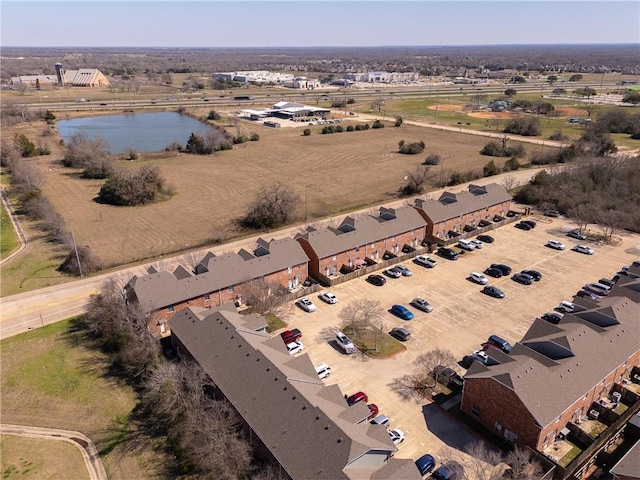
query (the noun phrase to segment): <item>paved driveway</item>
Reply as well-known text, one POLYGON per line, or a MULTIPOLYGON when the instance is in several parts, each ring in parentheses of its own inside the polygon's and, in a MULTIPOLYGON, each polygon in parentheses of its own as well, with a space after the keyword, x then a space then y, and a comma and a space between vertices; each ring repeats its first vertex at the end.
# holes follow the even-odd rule
MULTIPOLYGON (((438 407, 426 401, 402 400, 392 387, 393 380, 415 371, 413 362, 417 355, 435 348, 449 349, 458 359, 476 349, 492 334, 497 334, 515 344, 528 329, 535 317, 553 309, 563 299, 569 300, 584 283, 612 276, 623 266, 640 257, 640 235, 622 234, 623 243, 615 247, 593 244, 595 255, 589 256, 569 251, 578 241, 569 238, 563 233, 573 226, 564 219, 546 219, 533 230, 523 231, 508 225, 491 233, 497 240, 492 244, 485 244, 484 248, 464 255, 457 261, 449 261, 433 255, 439 264, 431 270, 405 261, 413 272, 413 276, 396 279, 388 278, 385 287, 374 287, 361 278, 339 285, 331 290, 340 298, 336 305, 323 304, 315 295, 311 297, 319 308, 317 312, 308 314, 295 307, 289 321, 291 326, 302 329, 306 350, 315 365, 326 361, 334 371, 325 383, 339 385, 346 395, 361 390, 391 419, 391 428, 401 428, 407 436, 396 457, 414 459, 426 452, 437 454, 445 444, 460 449, 476 439, 477 435, 438 407), (425 297, 435 308, 432 313, 424 313, 410 307, 416 316, 410 321, 404 321, 385 311, 382 322, 385 329, 402 325, 412 333, 413 338, 406 343, 408 351, 392 359, 363 361, 354 355, 344 356, 328 340, 340 325, 339 313, 342 306, 353 300, 365 298, 379 301, 386 310, 395 302, 409 306, 409 302, 415 296, 425 297), (507 296, 500 300, 479 293, 482 287, 466 279, 471 271, 483 272, 491 263, 504 263, 512 267, 514 272, 524 269, 535 269, 543 274, 542 280, 529 286, 519 284, 507 277, 496 279, 490 278, 489 284, 498 286, 507 296), (560 240, 568 247, 563 252, 543 246, 550 239, 560 240)), ((456 366, 462 375, 466 370, 456 366)))

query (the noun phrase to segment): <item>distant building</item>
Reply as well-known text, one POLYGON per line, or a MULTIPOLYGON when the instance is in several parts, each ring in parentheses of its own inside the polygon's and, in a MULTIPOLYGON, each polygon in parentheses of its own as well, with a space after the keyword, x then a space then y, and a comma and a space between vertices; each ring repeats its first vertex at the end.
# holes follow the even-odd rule
POLYGON ((91 69, 65 70, 60 62, 55 63, 56 75, 24 75, 11 78, 11 83, 15 85, 20 84, 25 84, 30 87, 61 86, 88 87, 107 87, 111 84, 104 74, 99 69, 91 69))
POLYGON ((212 78, 225 81, 231 81, 241 83, 272 84, 282 84, 285 82, 293 82, 296 77, 292 74, 266 71, 239 71, 235 72, 225 72, 213 73, 212 78))
POLYGON ((289 88, 302 89, 312 90, 320 87, 320 81, 313 79, 309 79, 306 77, 296 77, 292 80, 287 80, 282 82, 282 86, 289 88))

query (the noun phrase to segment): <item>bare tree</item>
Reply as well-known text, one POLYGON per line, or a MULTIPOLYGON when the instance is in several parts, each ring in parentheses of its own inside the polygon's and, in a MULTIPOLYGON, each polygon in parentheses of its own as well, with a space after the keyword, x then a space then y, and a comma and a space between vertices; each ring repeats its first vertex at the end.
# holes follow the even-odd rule
POLYGON ((63 160, 63 164, 68 167, 77 168, 82 168, 86 167, 91 163, 93 163, 108 156, 108 143, 103 137, 99 137, 90 138, 85 132, 78 132, 72 135, 72 136, 67 144, 65 154, 63 160))
POLYGON ((401 190, 404 195, 412 195, 424 193, 424 184, 431 178, 429 165, 417 165, 415 169, 405 174, 405 184, 401 190))
POLYGON ((465 458, 464 465, 466 471, 472 473, 476 480, 498 480, 503 478, 504 471, 507 467, 503 460, 502 452, 496 449, 490 449, 484 441, 478 441, 466 446, 465 449, 468 454, 465 458))
POLYGON ((383 98, 376 98, 371 104, 371 108, 378 111, 379 112, 381 112, 383 105, 384 107, 385 101, 383 98))
POLYGON ((449 350, 439 349, 435 349, 422 354, 417 357, 414 362, 414 365, 420 368, 422 381, 424 382, 423 386, 426 387, 435 388, 435 387, 439 381, 444 369, 440 367, 452 367, 456 361, 454 356, 449 350), (434 381, 433 385, 428 385, 428 379, 432 377, 434 381))
POLYGON ((423 402, 424 398, 417 392, 416 386, 421 379, 416 375, 407 374, 401 377, 393 379, 388 385, 392 391, 394 391, 403 401, 414 400, 423 402))
POLYGON ((516 447, 508 453, 504 462, 509 466, 510 471, 509 478, 513 480, 536 480, 542 477, 543 469, 541 465, 533 457, 531 451, 525 448, 516 447))
POLYGON ((338 316, 343 322, 343 327, 347 327, 356 332, 360 332, 372 328, 378 328, 374 322, 379 321, 382 317, 384 311, 381 306, 380 302, 376 301, 363 299, 354 301, 344 306, 338 316))
POLYGON ((279 183, 276 183, 271 185, 263 187, 249 205, 245 215, 240 221, 242 226, 257 229, 265 229, 274 228, 285 224, 292 220, 293 215, 297 207, 300 203, 300 198, 290 186, 279 183))
POLYGON ((584 231, 588 225, 595 222, 595 217, 593 209, 590 205, 586 204, 579 204, 569 210, 568 214, 577 225, 580 232, 584 231))
POLYGON ((506 175, 503 177, 502 186, 508 191, 519 185, 519 183, 514 175, 506 175))
POLYGON ((273 282, 267 282, 257 279, 244 284, 236 289, 239 297, 252 308, 255 313, 261 314, 272 313, 281 318, 286 317, 289 313, 289 306, 285 296, 287 292, 281 284, 273 282))

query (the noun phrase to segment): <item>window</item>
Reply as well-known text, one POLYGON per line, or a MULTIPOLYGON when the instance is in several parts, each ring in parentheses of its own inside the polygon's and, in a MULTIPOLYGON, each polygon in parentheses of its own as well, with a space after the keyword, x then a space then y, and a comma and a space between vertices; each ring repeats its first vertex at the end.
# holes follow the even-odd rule
POLYGON ((233 286, 229 286, 228 288, 228 292, 231 293, 235 292, 234 291, 234 287, 233 286))
POLYGON ((359 246, 355 248, 355 252, 358 253, 359 253, 360 247, 359 246))
POLYGON ((479 407, 475 404, 473 404, 471 410, 472 415, 476 416, 474 417, 478 417, 480 416, 480 412, 479 407))
POLYGON ((168 312, 174 312, 175 310, 174 306, 172 305, 167 307, 168 312))
POLYGON ((337 260, 337 256, 335 254, 332 258, 333 261, 336 261, 337 260))
POLYGON ((504 433, 504 438, 510 442, 513 443, 515 443, 517 439, 517 435, 513 432, 508 429, 505 428, 504 433))
POLYGON ((501 432, 503 425, 501 423, 497 422, 496 421, 494 427, 497 432, 501 432))
POLYGON ((291 274, 293 270, 293 269, 292 267, 288 267, 288 273, 291 274))
POLYGON ((375 248, 375 243, 371 243, 370 246, 371 248, 375 248))
POLYGON ((204 300, 206 301, 210 301, 210 294, 208 293, 204 295, 204 300))

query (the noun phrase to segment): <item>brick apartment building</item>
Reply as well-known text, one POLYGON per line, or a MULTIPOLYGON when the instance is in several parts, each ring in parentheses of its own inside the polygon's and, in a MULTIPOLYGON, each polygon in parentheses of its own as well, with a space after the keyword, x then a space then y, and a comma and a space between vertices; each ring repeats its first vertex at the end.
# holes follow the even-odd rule
POLYGON ((300 234, 295 237, 309 257, 309 274, 320 281, 322 276, 328 277, 336 275, 345 269, 349 270, 366 265, 366 259, 374 261, 382 259, 387 253, 395 255, 400 254, 405 247, 418 248, 424 238, 426 222, 413 207, 404 207, 395 209, 381 207, 378 216, 364 215, 357 217, 346 217, 337 228, 328 227, 320 229, 309 227, 305 234, 300 234))
POLYGON ((437 242, 441 242, 461 234, 468 228, 477 228, 487 222, 492 222, 496 216, 505 217, 509 210, 512 198, 504 187, 495 183, 484 186, 469 185, 468 190, 457 193, 445 192, 437 199, 415 199, 414 206, 427 223, 426 232, 426 239, 437 242))
POLYGON ((567 434, 569 426, 576 427, 606 410, 615 410, 621 397, 633 400, 630 409, 637 408, 640 396, 628 392, 619 394, 635 381, 631 374, 640 363, 640 278, 627 278, 623 277, 607 296, 596 302, 575 298, 574 302, 580 305, 574 313, 566 314, 557 326, 537 318, 509 356, 501 356, 502 363, 490 366, 474 363, 465 377, 461 410, 499 436, 512 443, 527 446, 546 454, 556 441, 567 434))
POLYGON ((190 358, 198 362, 216 385, 218 397, 227 399, 241 418, 247 438, 252 444, 259 457, 272 465, 281 478, 330 480, 351 479, 419 480, 421 476, 411 459, 393 459, 392 455, 397 451, 384 426, 371 424, 366 420, 370 413, 364 401, 348 406, 338 385, 327 386, 320 380, 308 355, 300 354, 294 357, 288 354, 285 345, 279 336, 272 337, 256 328, 266 323, 255 317, 251 318, 238 314, 232 304, 209 310, 192 306, 177 313, 171 318, 173 349, 182 358, 190 358))
POLYGON ((270 240, 258 239, 256 249, 252 252, 243 249, 238 252, 217 256, 209 252, 196 267, 194 273, 180 266, 172 273, 167 271, 152 272, 144 276, 134 276, 124 288, 127 301, 137 303, 149 316, 149 327, 151 331, 162 335, 169 334, 168 320, 175 312, 190 306, 207 307, 214 307, 230 302, 243 303, 245 297, 250 293, 256 282, 279 288, 290 290, 295 289, 308 278, 308 258, 299 243, 289 237, 281 240, 270 240))

